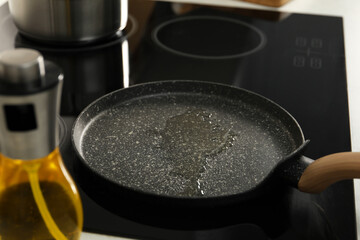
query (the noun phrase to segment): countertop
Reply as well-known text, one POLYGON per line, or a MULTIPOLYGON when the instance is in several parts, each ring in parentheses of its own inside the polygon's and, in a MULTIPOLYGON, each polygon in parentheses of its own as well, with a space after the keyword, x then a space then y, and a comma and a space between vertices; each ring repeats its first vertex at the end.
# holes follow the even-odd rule
MULTIPOLYGON (((242 8, 258 9, 276 11, 300 13, 308 13, 322 15, 342 16, 344 20, 344 30, 345 44, 346 62, 350 117, 351 139, 353 151, 360 151, 360 64, 360 14, 360 0, 345 0, 341 1, 333 0, 292 0, 283 6, 278 8, 268 7, 260 5, 244 2, 237 0, 182 0, 182 2, 202 4, 200 3, 242 8)), ((360 180, 355 180, 355 193, 357 201, 356 205, 357 227, 358 230, 357 235, 360 240, 360 180)), ((87 233, 83 233, 80 240, 120 240, 125 238, 116 237, 87 233)), ((0 0, 0 5, 4 4, 8 0, 0 0)), ((168 0, 166 1, 180 2, 177 0, 168 0)))

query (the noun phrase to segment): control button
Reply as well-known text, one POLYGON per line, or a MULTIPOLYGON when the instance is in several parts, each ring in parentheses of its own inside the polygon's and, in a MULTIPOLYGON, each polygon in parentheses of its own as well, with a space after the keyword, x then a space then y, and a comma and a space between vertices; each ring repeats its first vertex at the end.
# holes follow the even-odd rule
POLYGON ((296 37, 295 42, 296 47, 306 47, 307 43, 307 39, 303 37, 296 37))
POLYGON ((317 38, 313 38, 312 40, 311 38, 311 47, 316 48, 321 48, 323 47, 323 43, 322 39, 317 38))
POLYGON ((322 59, 317 57, 312 57, 310 60, 310 67, 314 69, 321 69, 322 67, 322 59))
POLYGON ((294 56, 293 61, 293 65, 296 67, 305 67, 306 59, 304 56, 294 56))

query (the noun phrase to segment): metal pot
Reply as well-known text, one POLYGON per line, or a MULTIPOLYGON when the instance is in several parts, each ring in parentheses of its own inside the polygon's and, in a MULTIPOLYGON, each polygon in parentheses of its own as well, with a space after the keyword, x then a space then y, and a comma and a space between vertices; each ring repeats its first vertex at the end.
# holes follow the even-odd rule
POLYGON ((20 33, 32 39, 36 40, 45 41, 49 43, 84 43, 108 37, 123 29, 126 25, 128 14, 128 0, 38 0, 9 0, 9 9, 16 25, 19 29, 20 33))

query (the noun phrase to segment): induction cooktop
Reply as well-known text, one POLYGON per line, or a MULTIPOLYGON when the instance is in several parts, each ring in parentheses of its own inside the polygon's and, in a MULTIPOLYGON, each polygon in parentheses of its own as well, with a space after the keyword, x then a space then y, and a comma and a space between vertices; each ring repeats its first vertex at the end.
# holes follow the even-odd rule
MULTIPOLYGON (((156 81, 173 80, 194 80, 216 82, 244 88, 260 94, 278 103, 293 115, 302 127, 305 137, 311 141, 304 154, 315 159, 330 153, 351 150, 347 93, 343 30, 343 21, 341 17, 311 15, 253 10, 190 4, 151 1, 131 0, 129 8, 129 19, 126 29, 105 40, 92 43, 85 46, 54 46, 36 42, 20 35, 13 23, 6 4, 0 8, 0 50, 17 47, 26 47, 39 50, 45 58, 56 63, 63 69, 65 77, 61 106, 61 116, 65 123, 62 128, 62 140, 61 149, 66 166, 77 181, 77 176, 74 166, 76 159, 70 139, 72 125, 76 117, 89 103, 111 91, 136 84, 156 81)), ((356 239, 353 181, 343 181, 332 186, 321 194, 306 194, 294 189, 289 192, 287 209, 291 209, 287 219, 280 219, 281 214, 275 214, 268 228, 274 229, 275 235, 271 239, 356 239)), ((265 230, 253 224, 242 223, 215 229, 185 231, 168 229, 142 224, 114 214, 88 196, 79 185, 84 207, 84 231, 144 239, 270 239, 265 230)))

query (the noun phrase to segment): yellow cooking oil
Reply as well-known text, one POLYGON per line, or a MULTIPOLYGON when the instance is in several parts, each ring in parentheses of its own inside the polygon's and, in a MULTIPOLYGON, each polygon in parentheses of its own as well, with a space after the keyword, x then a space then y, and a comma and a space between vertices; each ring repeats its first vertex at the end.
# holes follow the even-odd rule
POLYGON ((82 206, 79 194, 74 183, 64 165, 58 147, 52 152, 44 158, 29 160, 12 159, 7 157, 0 153, 0 240, 48 240, 52 239, 61 240, 76 240, 80 239, 83 222, 82 206))

